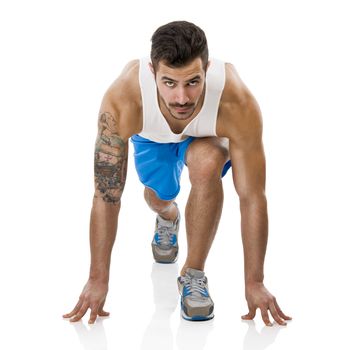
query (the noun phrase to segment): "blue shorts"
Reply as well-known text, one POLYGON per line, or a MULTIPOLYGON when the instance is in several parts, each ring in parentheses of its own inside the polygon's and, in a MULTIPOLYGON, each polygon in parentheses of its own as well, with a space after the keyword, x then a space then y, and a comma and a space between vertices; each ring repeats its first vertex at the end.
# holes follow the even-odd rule
MULTIPOLYGON (((134 159, 137 173, 141 182, 147 187, 152 189, 161 200, 172 200, 177 196, 180 190, 180 180, 185 160, 186 151, 188 147, 196 138, 190 137, 183 141, 178 143, 157 143, 135 134, 130 138, 134 146, 134 159)), ((222 172, 222 178, 231 166, 231 162, 229 159, 224 166, 222 172)))

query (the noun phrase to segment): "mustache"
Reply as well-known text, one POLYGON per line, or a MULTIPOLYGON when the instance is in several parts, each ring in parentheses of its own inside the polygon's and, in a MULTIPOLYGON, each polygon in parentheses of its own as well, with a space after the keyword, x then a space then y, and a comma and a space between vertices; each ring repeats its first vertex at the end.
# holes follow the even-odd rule
POLYGON ((190 108, 188 107, 194 107, 195 104, 193 103, 188 104, 188 103, 185 104, 171 103, 168 105, 171 107, 187 108, 186 107, 190 108))

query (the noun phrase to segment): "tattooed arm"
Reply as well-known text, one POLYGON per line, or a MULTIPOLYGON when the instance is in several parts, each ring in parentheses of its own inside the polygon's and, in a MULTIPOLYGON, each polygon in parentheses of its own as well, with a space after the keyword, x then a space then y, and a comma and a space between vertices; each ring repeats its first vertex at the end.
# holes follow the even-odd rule
POLYGON ((81 319, 90 307, 91 311, 89 323, 94 323, 98 315, 103 316, 109 315, 103 309, 108 291, 109 274, 111 255, 116 235, 121 198, 125 183, 127 171, 128 138, 142 130, 142 102, 139 84, 138 59, 128 63, 121 74, 109 88, 103 98, 98 120, 98 133, 95 145, 95 160, 94 164, 95 182, 95 190, 90 222, 90 242, 91 260, 89 277, 74 309, 62 317, 69 318, 74 322, 81 319))
POLYGON ((110 314, 103 309, 108 290, 109 272, 112 248, 115 241, 121 196, 124 188, 127 170, 128 137, 121 136, 116 123, 116 117, 108 112, 101 112, 99 118, 98 134, 95 146, 95 160, 94 164, 95 180, 95 191, 91 213, 90 226, 90 246, 91 256, 90 275, 88 280, 73 311, 62 317, 71 318, 72 323, 82 318, 90 307, 91 313, 89 323, 94 323, 98 315, 101 316, 106 316, 110 314))
POLYGON ((120 201, 126 180, 127 164, 128 140, 121 136, 116 125, 115 117, 110 112, 102 112, 99 117, 99 129, 95 147, 95 159, 94 163, 95 183, 95 192, 91 214, 90 229, 91 262, 90 273, 90 278, 104 281, 108 283, 111 250, 115 239, 117 227, 117 220, 120 208, 120 201))

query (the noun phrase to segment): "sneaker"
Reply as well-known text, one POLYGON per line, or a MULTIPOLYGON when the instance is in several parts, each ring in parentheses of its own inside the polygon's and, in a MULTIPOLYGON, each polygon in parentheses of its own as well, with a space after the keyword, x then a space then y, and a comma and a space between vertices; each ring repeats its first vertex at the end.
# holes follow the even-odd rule
POLYGON ((214 317, 214 305, 213 301, 209 295, 208 288, 208 281, 203 271, 190 268, 186 268, 185 276, 178 277, 178 286, 181 297, 181 314, 184 319, 192 321, 200 321, 209 320, 214 317))
MULTIPOLYGON (((178 252, 178 235, 180 219, 180 214, 178 211, 178 215, 175 222, 166 220, 161 217, 162 216, 157 215, 154 235, 152 243, 152 250, 155 261, 159 263, 173 263, 177 260, 178 252)), ((177 205, 174 201, 174 203, 177 208, 177 205)))

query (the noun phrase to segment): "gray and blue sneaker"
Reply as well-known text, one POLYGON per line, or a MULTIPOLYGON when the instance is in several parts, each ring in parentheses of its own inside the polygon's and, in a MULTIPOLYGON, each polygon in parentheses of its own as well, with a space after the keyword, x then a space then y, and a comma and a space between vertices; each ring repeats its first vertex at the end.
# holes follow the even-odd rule
POLYGON ((185 276, 180 276, 177 281, 180 294, 181 294, 181 314, 184 319, 192 321, 203 321, 212 319, 214 316, 214 304, 209 294, 208 287, 208 281, 203 271, 190 268, 186 268, 185 276))
MULTIPOLYGON (((178 252, 178 236, 180 220, 180 212, 174 222, 163 219, 161 216, 157 215, 154 236, 152 242, 152 250, 155 261, 159 263, 173 263, 177 260, 178 252)), ((175 202, 173 203, 177 206, 175 202)))

